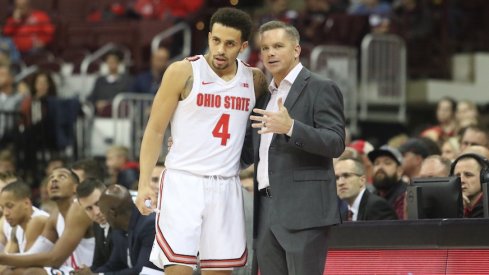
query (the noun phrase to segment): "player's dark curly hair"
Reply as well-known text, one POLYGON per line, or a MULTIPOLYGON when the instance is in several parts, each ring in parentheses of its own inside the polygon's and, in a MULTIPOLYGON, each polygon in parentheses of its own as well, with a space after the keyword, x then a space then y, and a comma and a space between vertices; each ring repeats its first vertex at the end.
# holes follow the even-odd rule
POLYGON ((233 28, 241 31, 241 36, 242 42, 248 41, 249 39, 252 27, 252 21, 250 16, 245 12, 238 9, 229 7, 224 7, 226 8, 221 8, 216 11, 211 18, 210 23, 210 27, 211 33, 214 23, 219 23, 225 26, 233 28))

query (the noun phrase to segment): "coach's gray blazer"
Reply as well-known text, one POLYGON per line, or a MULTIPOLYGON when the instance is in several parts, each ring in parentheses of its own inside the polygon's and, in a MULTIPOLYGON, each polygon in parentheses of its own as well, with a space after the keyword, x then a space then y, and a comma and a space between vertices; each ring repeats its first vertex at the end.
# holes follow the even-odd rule
MULTIPOLYGON (((311 72, 307 69, 303 68, 293 84, 284 104, 290 115, 295 121, 291 138, 283 134, 273 136, 269 151, 269 173, 270 185, 273 198, 271 224, 279 224, 288 229, 297 230, 336 224, 340 222, 335 180, 332 159, 341 155, 344 150, 345 124, 343 109, 343 98, 340 90, 332 81, 326 80, 311 72)), ((260 135, 257 133, 258 129, 249 128, 242 156, 244 162, 249 164, 251 157, 256 166, 259 160, 260 135)), ((254 224, 254 236, 256 237, 257 222, 260 212, 256 176, 255 172, 254 224)), ((266 93, 257 103, 257 108, 265 109, 270 99, 270 93, 266 93)))

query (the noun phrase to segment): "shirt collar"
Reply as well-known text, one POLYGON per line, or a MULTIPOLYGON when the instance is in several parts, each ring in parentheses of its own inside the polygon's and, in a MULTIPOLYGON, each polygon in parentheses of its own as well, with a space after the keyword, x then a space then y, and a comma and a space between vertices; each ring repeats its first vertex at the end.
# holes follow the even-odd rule
MULTIPOLYGON (((283 82, 279 83, 279 87, 284 83, 284 81, 290 85, 291 86, 292 84, 296 79, 301 70, 302 70, 303 66, 301 63, 298 63, 287 75, 282 81, 283 82)), ((277 87, 275 86, 275 82, 273 78, 270 83, 268 88, 271 93, 275 90, 279 88, 277 87)))
POLYGON ((359 206, 364 193, 366 189, 365 186, 359 193, 355 199, 352 206, 350 207, 349 205, 349 209, 355 214, 358 214, 359 210, 359 206))

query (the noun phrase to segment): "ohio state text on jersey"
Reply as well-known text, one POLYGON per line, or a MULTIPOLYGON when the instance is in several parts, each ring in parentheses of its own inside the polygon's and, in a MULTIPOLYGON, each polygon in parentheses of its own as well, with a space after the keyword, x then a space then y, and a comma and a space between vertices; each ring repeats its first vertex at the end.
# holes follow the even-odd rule
POLYGON ((254 90, 252 69, 238 60, 238 71, 232 80, 226 81, 220 78, 211 68, 202 55, 188 59, 192 64, 193 84, 189 97, 179 102, 171 120, 171 129, 173 140, 173 144, 164 164, 171 169, 187 171, 195 175, 232 177, 239 174, 239 161, 249 116, 256 100, 254 90))

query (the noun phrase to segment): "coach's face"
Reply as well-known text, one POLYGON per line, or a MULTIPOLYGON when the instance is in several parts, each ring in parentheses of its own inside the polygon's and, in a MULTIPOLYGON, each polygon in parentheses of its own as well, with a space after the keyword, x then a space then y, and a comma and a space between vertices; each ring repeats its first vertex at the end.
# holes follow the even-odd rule
POLYGON ((277 82, 277 86, 281 80, 285 78, 290 71, 298 64, 301 49, 297 41, 282 28, 273 29, 265 31, 261 34, 260 39, 261 56, 265 67, 273 76, 277 82))
POLYGON ((225 26, 219 23, 214 23, 211 30, 208 35, 210 65, 217 74, 233 66, 239 53, 243 51, 249 43, 241 40, 241 31, 234 28, 225 26))

